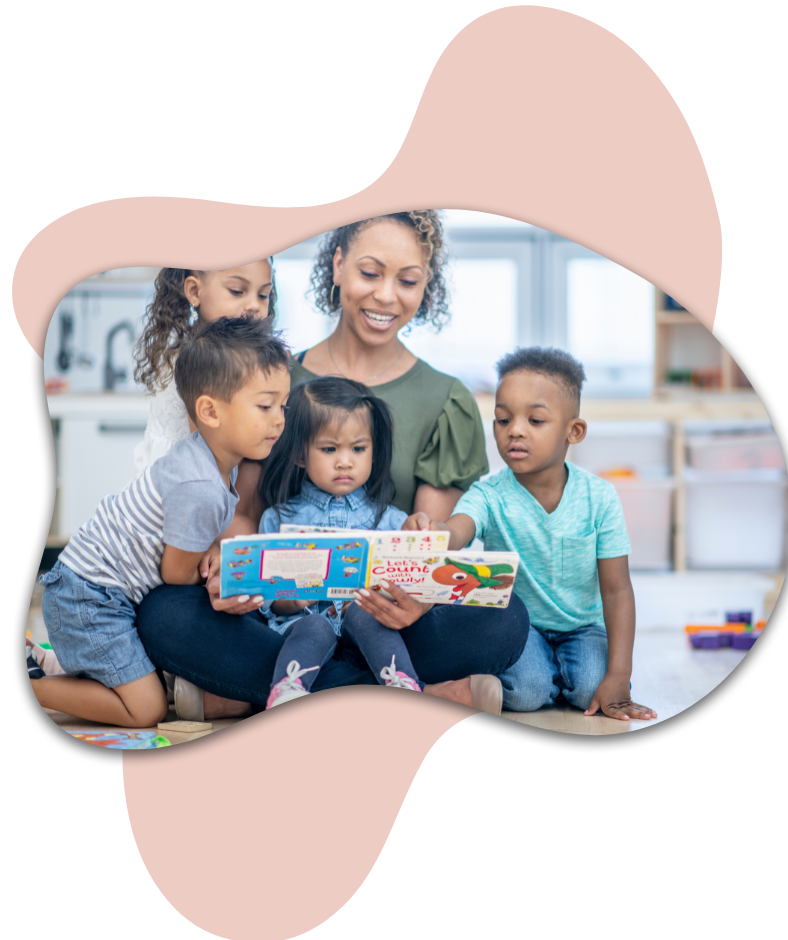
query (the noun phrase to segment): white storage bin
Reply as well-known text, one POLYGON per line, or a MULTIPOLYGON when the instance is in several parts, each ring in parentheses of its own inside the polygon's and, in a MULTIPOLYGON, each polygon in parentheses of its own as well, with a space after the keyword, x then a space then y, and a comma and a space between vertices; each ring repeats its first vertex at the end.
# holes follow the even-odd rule
POLYGON ((752 469, 772 469, 785 471, 785 460, 776 435, 773 431, 754 434, 727 434, 687 435, 688 462, 689 466, 700 471, 736 471, 752 469))
POLYGON ((672 428, 669 422, 655 421, 611 421, 588 421, 588 432, 585 440, 569 449, 568 460, 598 475, 603 475, 611 470, 626 468, 646 477, 667 477, 671 471, 671 446, 672 428))
POLYGON ((774 570, 782 567, 784 556, 786 475, 778 470, 757 469, 734 472, 703 472, 688 468, 685 472, 686 498, 686 547, 688 567, 697 569, 728 568, 774 570))
POLYGON ((785 470, 785 460, 778 440, 768 419, 740 419, 735 421, 718 419, 714 420, 693 420, 685 422, 684 426, 687 442, 687 464, 694 469, 706 471, 733 471, 751 469, 770 469, 785 470))
POLYGON ((629 559, 629 565, 631 570, 667 570, 671 568, 672 504, 676 483, 673 478, 648 480, 633 480, 619 479, 611 480, 621 501, 632 550, 629 559))

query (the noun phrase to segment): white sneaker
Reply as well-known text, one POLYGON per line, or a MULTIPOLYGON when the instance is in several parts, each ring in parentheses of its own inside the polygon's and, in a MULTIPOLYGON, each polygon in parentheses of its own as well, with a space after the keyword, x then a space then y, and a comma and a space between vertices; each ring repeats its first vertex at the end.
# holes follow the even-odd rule
POLYGON ((396 688, 404 688, 415 691, 421 692, 422 690, 417 681, 403 672, 397 672, 395 662, 395 656, 392 656, 392 660, 390 666, 383 668, 380 673, 380 677, 384 680, 385 686, 396 688))
POLYGON ((302 670, 299 663, 294 660, 288 664, 286 676, 273 686, 266 705, 267 709, 294 699, 310 694, 304 687, 300 677, 308 672, 320 669, 319 665, 302 670))

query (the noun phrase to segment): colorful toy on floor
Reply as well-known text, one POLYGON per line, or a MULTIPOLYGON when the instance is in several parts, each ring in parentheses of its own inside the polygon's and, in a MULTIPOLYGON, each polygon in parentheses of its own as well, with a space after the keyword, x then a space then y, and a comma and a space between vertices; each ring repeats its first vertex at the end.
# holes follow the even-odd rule
POLYGON ((166 738, 152 731, 135 731, 127 732, 115 731, 99 732, 87 730, 75 730, 63 729, 74 737, 94 745, 111 749, 150 749, 171 746, 171 742, 166 738))
POLYGON ((726 623, 709 625, 693 624, 687 625, 685 629, 693 649, 713 649, 730 648, 738 650, 750 650, 760 635, 765 624, 764 620, 758 621, 753 628, 751 611, 726 612, 726 623))

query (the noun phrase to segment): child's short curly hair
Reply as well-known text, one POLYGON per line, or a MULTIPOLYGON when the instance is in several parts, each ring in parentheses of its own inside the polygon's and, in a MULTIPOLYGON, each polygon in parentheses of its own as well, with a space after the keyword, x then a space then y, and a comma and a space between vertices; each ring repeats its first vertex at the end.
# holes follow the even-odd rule
POLYGON ((438 330, 448 322, 450 315, 448 309, 448 292, 442 268, 446 261, 446 251, 441 219, 438 210, 413 210, 388 214, 362 220, 340 227, 327 233, 321 243, 310 277, 310 291, 319 310, 329 315, 337 315, 339 305, 332 297, 334 283, 333 276, 333 259, 338 247, 345 254, 349 246, 363 229, 376 222, 390 220, 407 226, 414 230, 428 264, 428 281, 422 302, 412 322, 417 323, 429 323, 438 330))
POLYGON ((551 347, 535 347, 521 347, 501 358, 496 364, 499 381, 507 374, 518 371, 525 371, 545 375, 558 381, 574 404, 579 408, 582 386, 587 377, 581 363, 564 350, 551 347))

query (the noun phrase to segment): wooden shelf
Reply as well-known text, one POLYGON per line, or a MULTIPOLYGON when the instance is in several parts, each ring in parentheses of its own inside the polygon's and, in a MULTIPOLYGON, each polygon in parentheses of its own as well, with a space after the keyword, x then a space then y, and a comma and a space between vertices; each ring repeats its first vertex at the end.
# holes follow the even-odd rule
POLYGON ((657 325, 664 326, 696 325, 701 325, 694 315, 686 311, 656 310, 656 321, 657 325))

